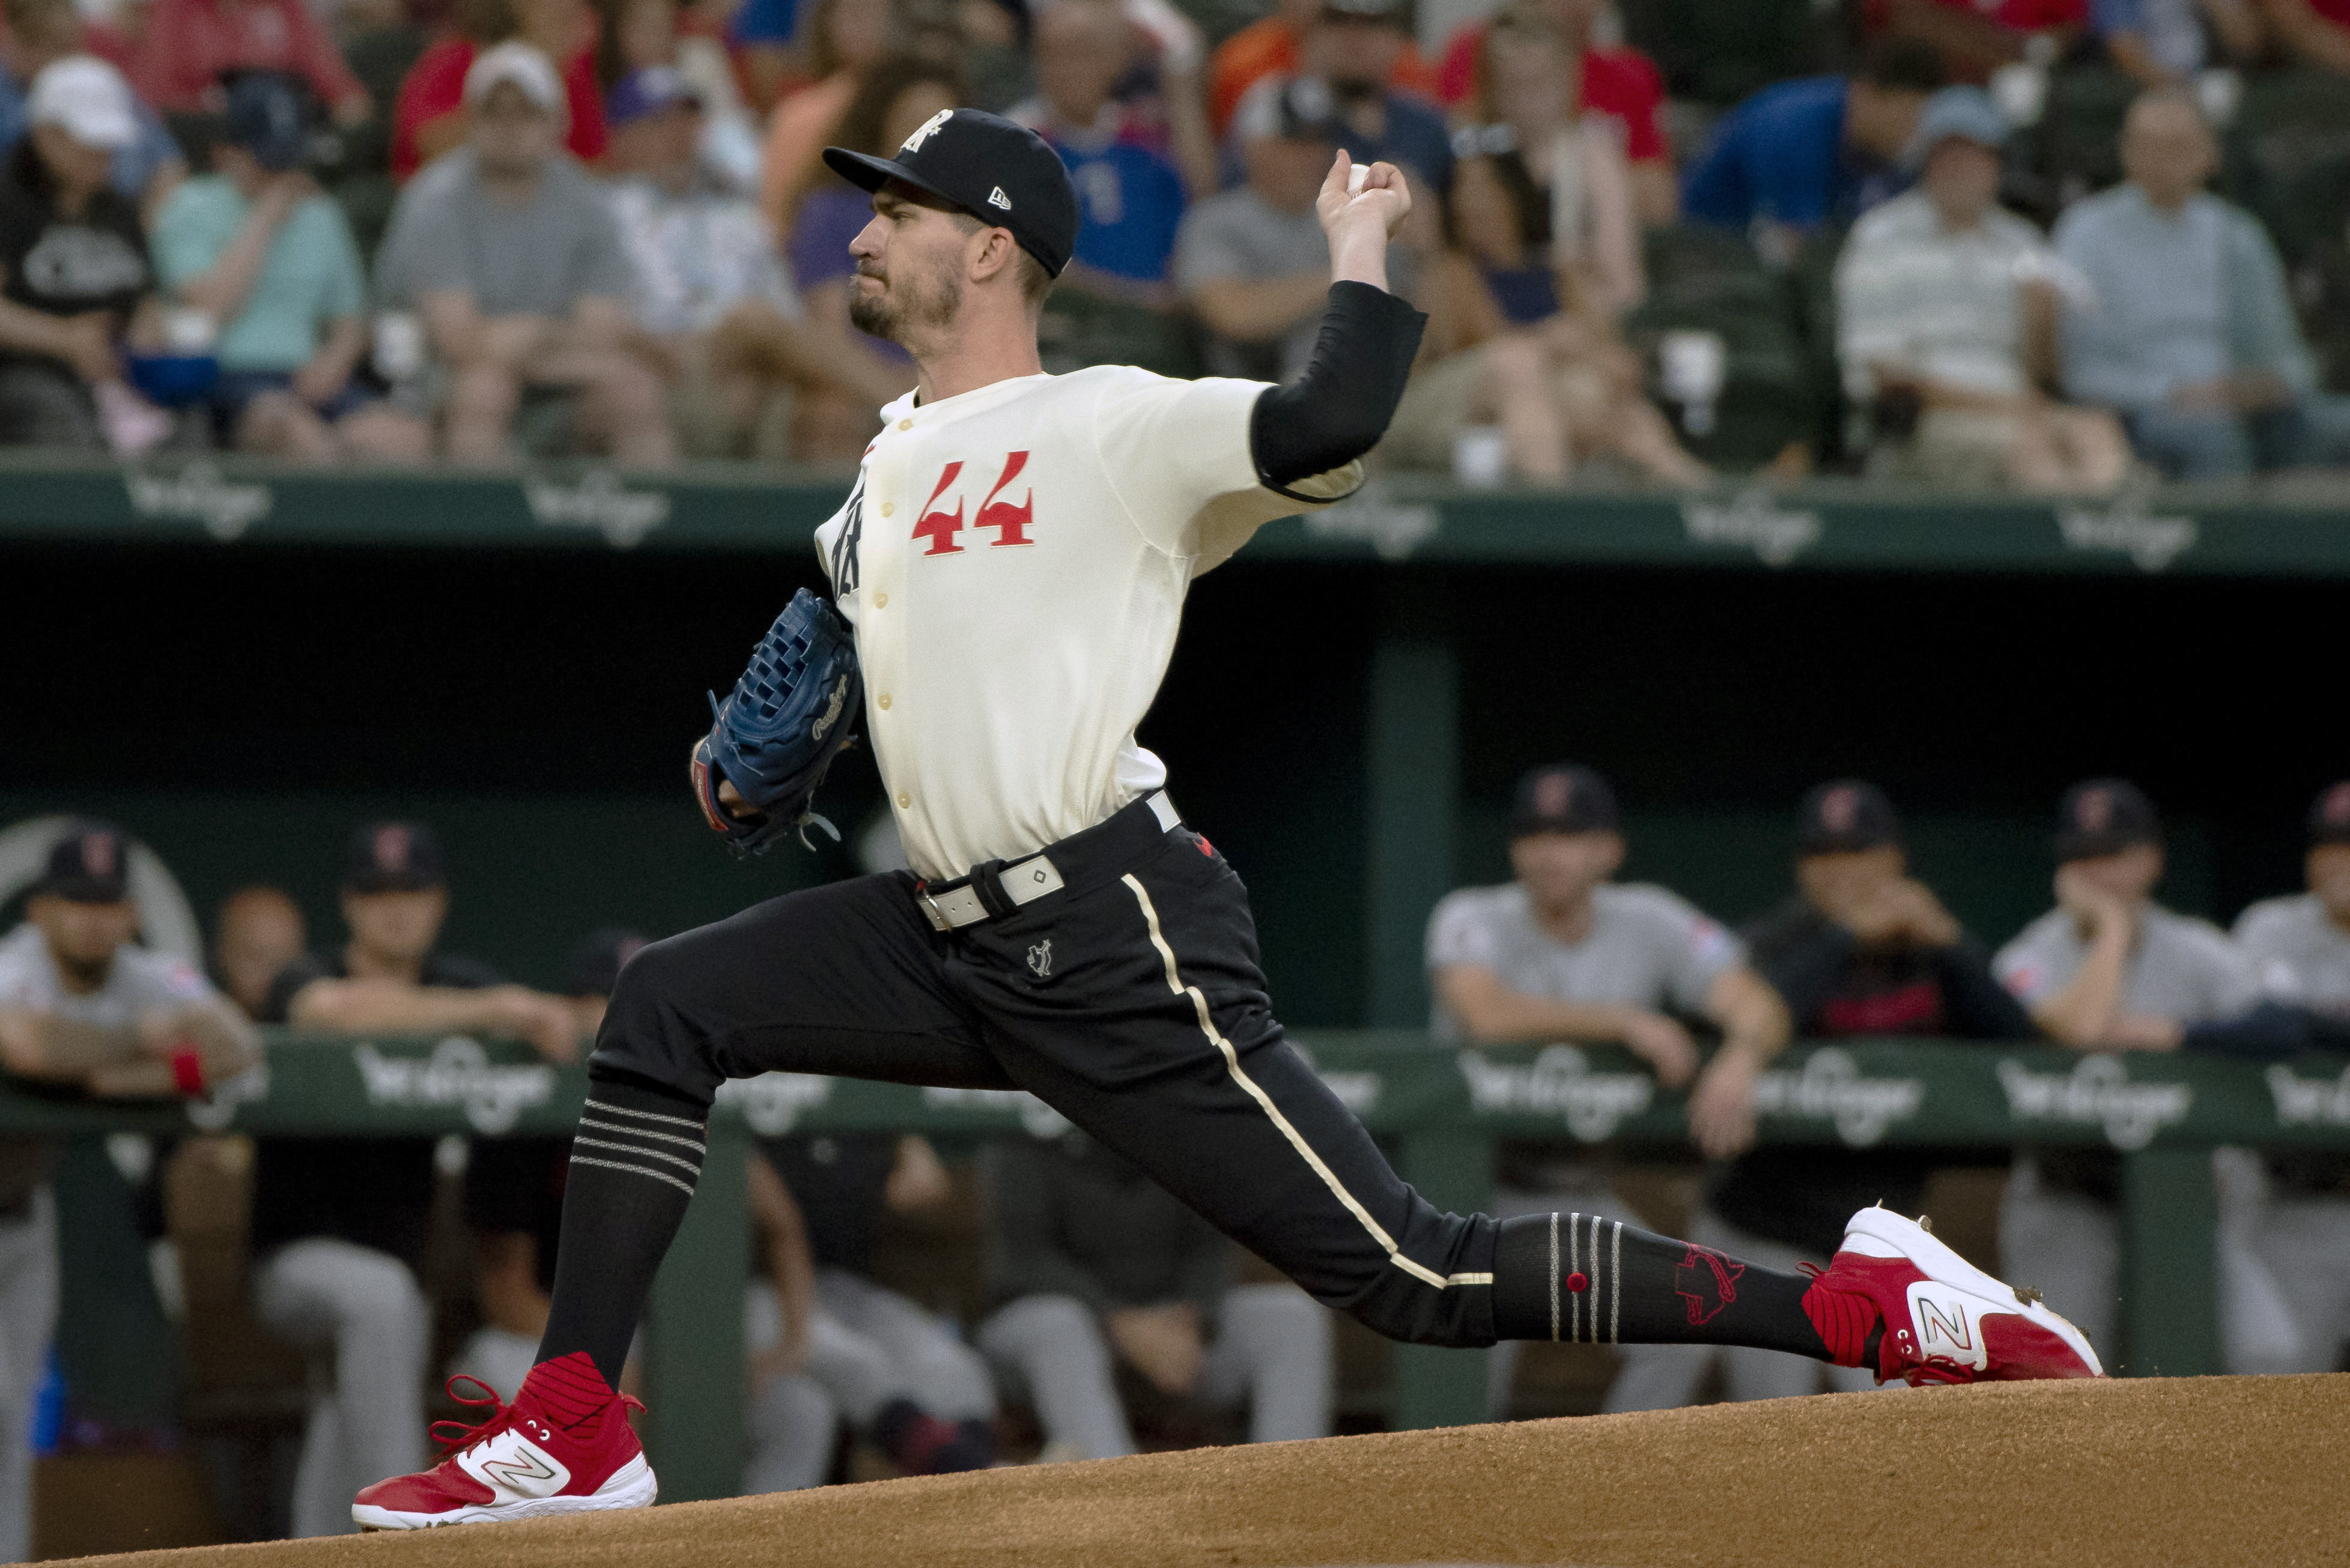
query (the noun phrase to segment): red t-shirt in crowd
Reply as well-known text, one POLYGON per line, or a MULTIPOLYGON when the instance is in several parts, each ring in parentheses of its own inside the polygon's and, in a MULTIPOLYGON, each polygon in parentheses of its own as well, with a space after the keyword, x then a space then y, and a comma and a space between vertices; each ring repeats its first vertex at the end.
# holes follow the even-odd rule
MULTIPOLYGON (((391 160, 395 178, 404 182, 421 164, 417 133, 421 126, 463 108, 463 82, 480 47, 473 40, 456 36, 432 45, 421 56, 401 84, 395 109, 391 160)), ((608 140, 603 102, 595 74, 594 50, 591 44, 578 50, 563 73, 570 109, 566 147, 583 162, 591 163, 602 156, 608 140)))
POLYGON ((164 111, 198 111, 219 107, 207 100, 218 88, 223 72, 240 68, 284 70, 303 76, 324 102, 337 105, 364 91, 341 57, 332 39, 301 0, 156 0, 130 75, 134 88, 152 107, 164 111))
MULTIPOLYGON (((1998 0, 1992 4, 1979 4, 1974 0, 1934 0, 1938 4, 1986 17, 2014 32, 2029 33, 2083 25, 2088 18, 2089 0, 1998 0)), ((1884 30, 1890 21, 1892 0, 1864 0, 1862 17, 1864 30, 1872 36, 1884 30)))
MULTIPOLYGON (((1582 51, 1578 100, 1586 113, 1603 113, 1622 121, 1626 131, 1625 154, 1629 161, 1666 159, 1669 152, 1657 117, 1665 97, 1659 74, 1651 61, 1638 49, 1627 48, 1587 48, 1582 51)), ((1477 66, 1488 26, 1482 21, 1466 24, 1453 34, 1437 70, 1437 92, 1443 104, 1455 107, 1470 99, 1475 90, 1477 66)))
POLYGON ((2311 9, 2323 19, 2350 29, 2350 0, 2306 0, 2311 9))

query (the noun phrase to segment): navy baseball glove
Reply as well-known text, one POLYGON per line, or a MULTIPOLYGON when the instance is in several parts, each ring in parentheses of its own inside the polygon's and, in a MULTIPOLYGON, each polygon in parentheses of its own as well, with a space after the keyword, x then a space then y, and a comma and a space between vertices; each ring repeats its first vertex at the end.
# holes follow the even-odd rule
POLYGON ((708 823, 738 855, 761 853, 786 829, 796 829, 805 846, 806 825, 816 824, 838 840, 838 830, 810 809, 812 798, 836 755, 849 744, 863 701, 861 678, 850 632, 827 601, 801 588, 754 650, 749 666, 723 703, 711 692, 713 730, 694 747, 690 771, 695 796, 708 823), (721 804, 718 790, 730 782, 744 802, 740 815, 721 804))

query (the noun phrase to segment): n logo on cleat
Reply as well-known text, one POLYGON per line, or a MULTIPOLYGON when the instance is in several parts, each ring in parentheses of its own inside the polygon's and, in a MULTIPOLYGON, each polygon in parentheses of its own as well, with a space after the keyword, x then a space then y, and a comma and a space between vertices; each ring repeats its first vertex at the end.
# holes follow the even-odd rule
POLYGON ((1917 1331, 1920 1354, 1926 1356, 1966 1365, 1981 1371, 1988 1365, 1979 1316, 1969 1313, 1964 1299, 1954 1296, 1939 1300, 1928 1294, 1923 1284, 1912 1284, 1908 1294, 1910 1315, 1917 1331))
POLYGON ((460 1467, 494 1490, 525 1498, 548 1496, 558 1490, 571 1479, 567 1469, 515 1432, 508 1431, 460 1459, 460 1467))

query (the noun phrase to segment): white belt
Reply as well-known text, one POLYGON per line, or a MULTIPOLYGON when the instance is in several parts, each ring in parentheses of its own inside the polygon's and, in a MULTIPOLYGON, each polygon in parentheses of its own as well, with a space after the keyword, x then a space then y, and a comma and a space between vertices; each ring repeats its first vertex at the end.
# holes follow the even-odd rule
MULTIPOLYGON (((1047 855, 1040 854, 1005 866, 995 877, 1004 900, 1015 908, 1063 889, 1064 877, 1047 855)), ((944 891, 918 890, 916 898, 933 928, 943 932, 975 924, 992 917, 974 887, 966 879, 964 885, 944 891)), ((1171 830, 1181 819, 1163 789, 1146 799, 1162 831, 1171 830)))

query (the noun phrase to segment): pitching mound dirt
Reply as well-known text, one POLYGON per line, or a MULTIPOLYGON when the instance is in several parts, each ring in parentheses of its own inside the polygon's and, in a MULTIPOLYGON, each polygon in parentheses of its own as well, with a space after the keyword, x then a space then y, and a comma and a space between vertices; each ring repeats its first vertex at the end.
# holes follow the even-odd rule
POLYGON ((1816 1568, 1982 1568, 1982 1564, 2339 1563, 2350 1559, 2350 1376, 2013 1385, 1822 1397, 1673 1411, 1236 1448, 900 1481, 550 1521, 81 1560, 117 1568, 710 1568, 788 1563, 795 1568, 1345 1568, 1397 1563, 1574 1563, 1594 1568, 1709 1568, 1773 1563, 1816 1568))

